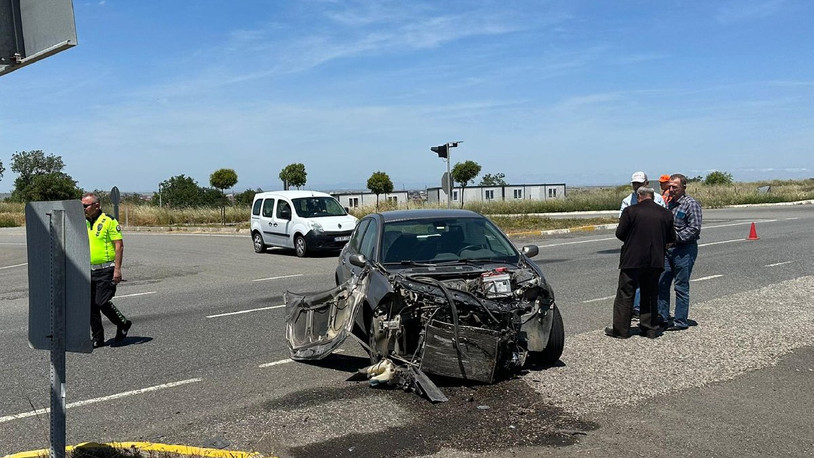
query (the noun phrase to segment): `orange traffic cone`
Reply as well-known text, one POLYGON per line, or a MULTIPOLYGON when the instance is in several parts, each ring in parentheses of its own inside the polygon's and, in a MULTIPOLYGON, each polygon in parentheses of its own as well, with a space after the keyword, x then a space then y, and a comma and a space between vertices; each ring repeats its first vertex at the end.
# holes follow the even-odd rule
POLYGON ((756 223, 752 222, 751 225, 749 236, 748 235, 747 240, 757 240, 760 238, 757 236, 755 224, 756 223))

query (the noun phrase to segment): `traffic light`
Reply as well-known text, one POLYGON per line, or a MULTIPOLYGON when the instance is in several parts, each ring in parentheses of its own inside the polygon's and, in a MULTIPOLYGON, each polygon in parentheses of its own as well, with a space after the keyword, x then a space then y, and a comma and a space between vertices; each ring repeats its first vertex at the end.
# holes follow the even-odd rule
POLYGON ((432 151, 438 154, 439 158, 447 158, 448 156, 448 146, 446 143, 445 145, 435 146, 436 147, 431 147, 431 151, 432 151))

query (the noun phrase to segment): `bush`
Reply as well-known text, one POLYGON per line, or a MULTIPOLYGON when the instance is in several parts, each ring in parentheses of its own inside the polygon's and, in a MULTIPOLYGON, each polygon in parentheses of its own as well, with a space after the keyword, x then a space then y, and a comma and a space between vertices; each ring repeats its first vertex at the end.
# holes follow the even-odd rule
POLYGON ((714 171, 707 175, 703 184, 712 186, 717 185, 729 185, 733 183, 733 177, 730 173, 726 172, 718 171, 714 171))

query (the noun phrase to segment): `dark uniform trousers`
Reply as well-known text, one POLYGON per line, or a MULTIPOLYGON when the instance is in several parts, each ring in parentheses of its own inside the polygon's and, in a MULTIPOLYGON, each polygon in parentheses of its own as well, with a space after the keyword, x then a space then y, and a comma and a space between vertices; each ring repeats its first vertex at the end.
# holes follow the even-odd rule
POLYGON ((621 336, 628 336, 632 314, 634 296, 636 288, 640 288, 641 299, 640 306, 640 317, 639 326, 644 334, 653 337, 660 331, 658 320, 658 281, 663 268, 642 268, 620 269, 618 288, 613 310, 613 326, 614 334, 621 336))
POLYGON ((118 327, 124 326, 126 321, 124 317, 114 305, 110 301, 114 297, 116 290, 116 285, 113 281, 114 266, 105 269, 91 270, 91 311, 90 322, 93 341, 104 341, 104 331, 101 316, 101 312, 114 324, 118 327))

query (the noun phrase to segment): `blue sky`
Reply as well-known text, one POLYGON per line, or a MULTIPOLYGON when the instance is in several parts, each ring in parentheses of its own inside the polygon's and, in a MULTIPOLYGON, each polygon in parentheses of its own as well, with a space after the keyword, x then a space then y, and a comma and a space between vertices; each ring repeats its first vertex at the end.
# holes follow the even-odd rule
POLYGON ((741 181, 814 177, 814 3, 806 0, 673 1, 415 1, 247 0, 235 1, 73 0, 79 46, 0 77, 0 158, 7 170, 0 184, 0 192, 10 192, 15 175, 9 170, 12 152, 37 149, 62 156, 68 173, 85 189, 156 190, 159 182, 182 173, 207 186, 213 170, 232 167, 240 177, 235 189, 279 189, 278 173, 287 163, 304 162, 310 189, 363 189, 374 170, 387 172, 398 190, 438 186, 446 164, 428 148, 449 141, 464 140, 452 153, 452 163, 471 159, 482 165, 482 174, 503 172, 510 183, 623 184, 639 168, 652 176, 680 172, 692 177, 723 169, 741 181))

